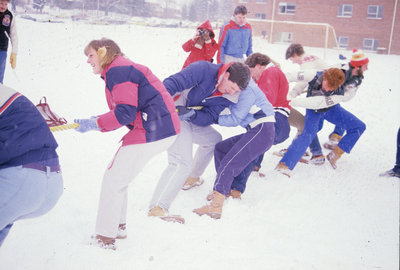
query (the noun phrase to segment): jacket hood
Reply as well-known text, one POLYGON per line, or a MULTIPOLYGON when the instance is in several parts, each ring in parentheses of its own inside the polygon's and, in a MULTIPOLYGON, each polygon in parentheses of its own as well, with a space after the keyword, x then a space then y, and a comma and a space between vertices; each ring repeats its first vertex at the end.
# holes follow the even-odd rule
POLYGON ((202 28, 209 30, 211 32, 210 37, 213 38, 215 37, 215 35, 213 31, 213 29, 209 20, 206 20, 206 21, 202 23, 202 24, 197 27, 197 29, 202 28))

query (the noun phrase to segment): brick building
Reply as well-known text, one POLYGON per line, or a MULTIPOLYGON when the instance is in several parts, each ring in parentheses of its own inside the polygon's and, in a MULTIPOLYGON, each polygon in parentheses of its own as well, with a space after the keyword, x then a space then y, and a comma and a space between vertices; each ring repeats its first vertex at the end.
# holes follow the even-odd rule
POLYGON ((253 35, 262 35, 272 43, 300 43, 306 46, 350 49, 355 48, 362 48, 367 51, 374 51, 379 53, 400 54, 400 3, 396 0, 270 0, 233 0, 234 6, 245 5, 249 12, 247 18, 253 29, 253 35))

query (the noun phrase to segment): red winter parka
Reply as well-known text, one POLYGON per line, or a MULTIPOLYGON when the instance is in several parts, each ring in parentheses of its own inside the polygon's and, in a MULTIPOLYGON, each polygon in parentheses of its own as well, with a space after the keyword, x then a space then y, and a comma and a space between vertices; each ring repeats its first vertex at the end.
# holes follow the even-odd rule
POLYGON ((198 61, 202 60, 210 62, 213 57, 218 49, 218 44, 214 39, 215 35, 213 29, 209 20, 206 21, 196 28, 198 31, 201 27, 210 31, 210 40, 205 41, 204 45, 196 44, 199 38, 193 39, 188 40, 187 42, 182 45, 183 50, 190 53, 184 64, 182 68, 183 69, 192 63, 198 61))

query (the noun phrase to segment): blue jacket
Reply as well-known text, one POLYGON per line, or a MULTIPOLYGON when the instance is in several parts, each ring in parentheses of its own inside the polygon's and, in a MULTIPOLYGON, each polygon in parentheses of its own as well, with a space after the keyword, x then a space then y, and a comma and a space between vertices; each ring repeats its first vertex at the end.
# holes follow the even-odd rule
POLYGON ((231 20, 228 24, 226 24, 221 28, 218 43, 220 47, 217 56, 217 63, 221 63, 224 59, 225 54, 238 58, 243 58, 243 55, 249 56, 252 52, 252 30, 251 26, 247 23, 243 26, 239 26, 235 21, 231 20))
POLYGON ((50 130, 46 122, 34 104, 21 94, 3 85, 0 85, 0 169, 17 166, 34 162, 41 162, 45 165, 58 165, 58 156, 56 152, 58 145, 50 130))
POLYGON ((222 94, 217 90, 218 82, 223 76, 226 70, 229 68, 230 64, 221 64, 217 65, 206 61, 199 61, 194 63, 193 63, 181 71, 165 79, 163 82, 167 90, 174 98, 175 104, 185 106, 189 108, 197 107, 195 115, 191 122, 199 126, 207 126, 218 122, 218 117, 221 111, 233 103, 237 102, 240 92, 235 97, 227 94, 222 94))
POLYGON ((226 115, 221 114, 219 117, 218 124, 224 126, 235 126, 240 125, 245 128, 251 123, 255 121, 260 117, 265 117, 263 122, 275 122, 274 115, 274 110, 272 106, 261 89, 256 84, 253 79, 250 79, 249 84, 247 88, 241 92, 239 99, 237 103, 230 106, 230 114, 226 115), (249 113, 254 105, 258 108, 252 113, 257 111, 262 110, 263 114, 259 112, 255 115, 251 113, 249 113))

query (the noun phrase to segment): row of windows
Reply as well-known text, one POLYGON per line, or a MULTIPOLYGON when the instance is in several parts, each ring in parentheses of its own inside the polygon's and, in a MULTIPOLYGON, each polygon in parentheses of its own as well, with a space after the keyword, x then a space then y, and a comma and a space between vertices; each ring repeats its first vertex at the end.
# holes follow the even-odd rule
MULTIPOLYGON (((363 50, 368 51, 377 51, 378 47, 378 40, 370 38, 364 38, 363 41, 363 47, 362 45, 363 50)), ((292 39, 293 35, 291 32, 277 32, 276 35, 276 42, 292 43, 292 39)), ((339 48, 346 49, 348 49, 349 39, 348 37, 342 36, 338 36, 337 39, 339 48)))
MULTIPOLYGON (((383 7, 382 5, 369 5, 367 9, 367 18, 372 19, 382 19, 383 7)), ((278 8, 278 13, 281 14, 291 14, 291 15, 295 14, 296 7, 296 3, 282 2, 280 2, 278 8)), ((340 4, 338 8, 338 11, 337 16, 340 17, 345 17, 347 18, 352 17, 353 9, 353 5, 351 4, 340 4)), ((266 18, 266 14, 264 13, 256 13, 254 18, 260 19, 264 19, 266 18)), ((266 0, 256 0, 257 3, 265 3, 268 1, 266 0)), ((246 0, 240 0, 239 2, 245 3, 249 2, 246 0)))

